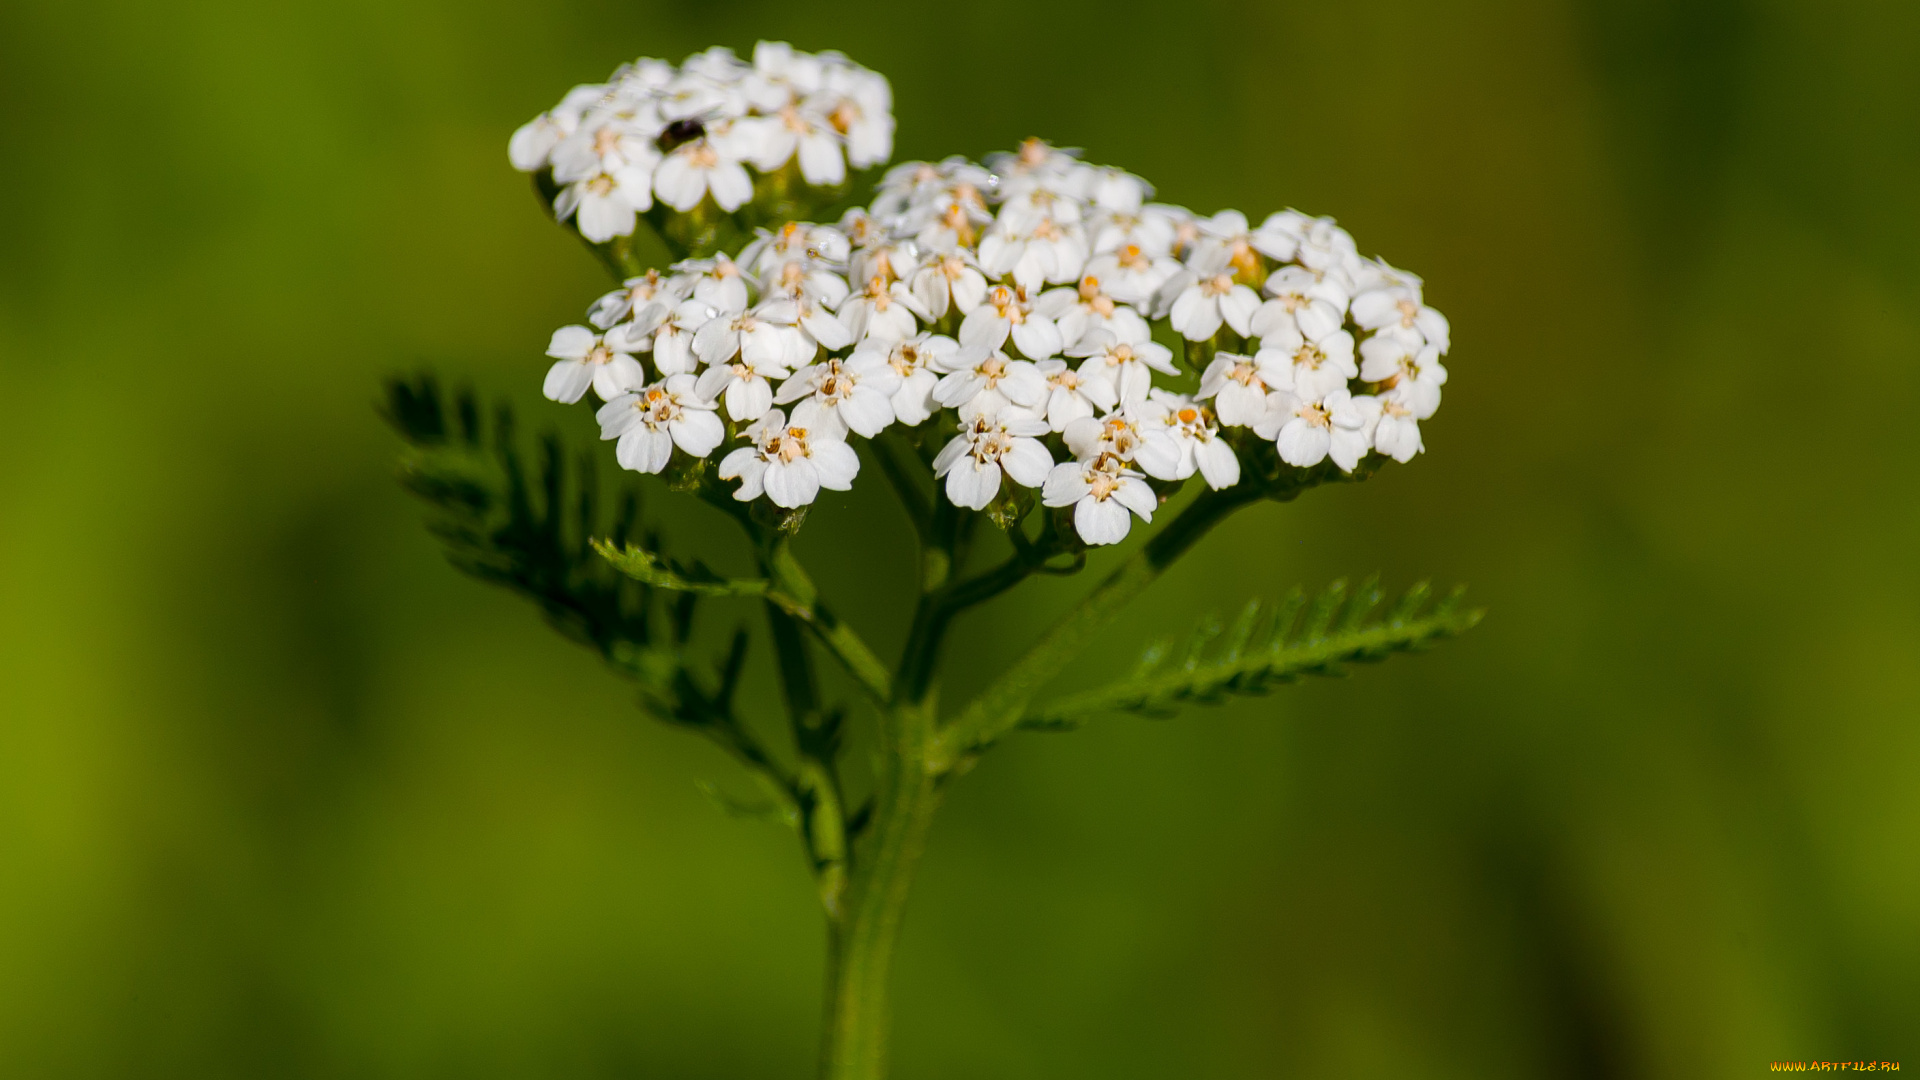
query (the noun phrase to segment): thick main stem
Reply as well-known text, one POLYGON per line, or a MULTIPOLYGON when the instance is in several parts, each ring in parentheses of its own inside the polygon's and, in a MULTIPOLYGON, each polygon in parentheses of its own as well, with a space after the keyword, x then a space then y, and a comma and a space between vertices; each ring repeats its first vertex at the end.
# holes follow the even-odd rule
POLYGON ((937 783, 926 767, 925 751, 932 728, 932 709, 923 703, 893 709, 885 726, 882 774, 878 778, 871 835, 860 851, 842 911, 830 920, 821 1080, 880 1080, 884 1075, 888 1021, 888 979, 893 950, 899 934, 912 875, 922 851, 939 796, 937 783))

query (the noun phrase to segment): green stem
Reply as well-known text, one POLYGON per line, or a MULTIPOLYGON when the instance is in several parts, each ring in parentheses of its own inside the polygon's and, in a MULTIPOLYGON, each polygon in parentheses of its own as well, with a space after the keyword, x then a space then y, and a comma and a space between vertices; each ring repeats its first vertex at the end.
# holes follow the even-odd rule
POLYGON ((933 730, 931 705, 890 709, 882 723, 883 752, 871 830, 850 879, 842 914, 830 919, 824 1011, 825 1023, 820 1075, 823 1080, 880 1080, 884 1076, 888 1017, 888 976, 911 882, 939 799, 938 783, 928 769, 925 754, 933 730))

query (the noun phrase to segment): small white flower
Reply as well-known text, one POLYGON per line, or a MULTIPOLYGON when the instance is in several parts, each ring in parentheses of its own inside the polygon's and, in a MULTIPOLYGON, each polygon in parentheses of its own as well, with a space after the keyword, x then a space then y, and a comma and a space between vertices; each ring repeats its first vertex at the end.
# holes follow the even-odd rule
POLYGON ((997 181, 990 171, 958 155, 937 163, 918 161, 905 162, 888 169, 877 186, 870 212, 877 217, 886 218, 904 214, 909 208, 934 206, 965 190, 968 202, 979 209, 981 224, 991 220, 982 192, 991 188, 997 181))
POLYGON ((890 401, 896 420, 908 426, 916 426, 926 420, 939 405, 933 398, 933 392, 948 364, 958 354, 959 346, 952 338, 924 332, 911 338, 898 341, 870 341, 860 344, 848 361, 870 356, 884 360, 899 381, 890 401))
POLYGON ((1088 197, 1094 206, 1113 213, 1138 214, 1147 198, 1151 197, 1154 190, 1151 184, 1139 177, 1114 167, 1096 167, 1091 170, 1092 179, 1088 186, 1088 197))
POLYGON ((1016 152, 1001 152, 987 155, 985 165, 1006 180, 1009 185, 1066 176, 1081 165, 1078 149, 1057 148, 1038 138, 1029 138, 1023 141, 1016 152))
POLYGON ((781 107, 774 115, 745 118, 735 126, 736 150, 763 172, 774 172, 797 157, 800 171, 807 183, 817 186, 835 187, 846 179, 846 163, 840 146, 840 137, 824 114, 790 104, 781 107))
POLYGON ((895 126, 890 85, 881 74, 842 61, 826 68, 825 87, 808 102, 825 114, 834 130, 845 139, 848 162, 856 169, 866 169, 882 163, 892 156, 895 126))
POLYGON ((1292 387, 1292 354, 1279 350, 1263 350, 1254 357, 1219 351, 1203 375, 1197 398, 1213 400, 1213 406, 1222 424, 1230 426, 1254 426, 1268 414, 1268 395, 1272 392, 1292 387))
POLYGON ((956 309, 963 314, 970 313, 984 302, 988 289, 987 280, 970 252, 956 250, 931 252, 910 275, 909 288, 933 320, 944 318, 950 309, 956 309))
POLYGON ((1047 217, 1037 217, 1024 227, 1009 224, 1007 208, 1003 207, 1001 215, 982 237, 979 248, 980 264, 995 276, 1008 275, 1025 291, 1037 291, 1046 284, 1077 281, 1085 266, 1089 255, 1083 230, 1075 223, 1063 224, 1047 217))
POLYGON ((626 332, 638 351, 650 350, 652 333, 677 303, 686 298, 692 285, 680 274, 664 278, 655 270, 649 270, 645 276, 626 279, 620 289, 602 296, 589 311, 589 322, 604 331, 631 318, 632 326, 626 332), (650 309, 657 310, 656 314, 646 314, 650 309))
POLYGON ((778 264, 760 278, 763 295, 798 302, 804 300, 830 308, 843 304, 850 290, 846 280, 822 262, 809 259, 791 259, 778 264))
POLYGON ((1087 462, 1106 456, 1122 462, 1132 463, 1147 433, 1142 421, 1146 415, 1141 404, 1127 403, 1099 418, 1085 418, 1069 424, 1063 433, 1063 440, 1076 460, 1087 462))
POLYGON ((787 266, 799 262, 807 273, 828 272, 846 262, 851 249, 848 240, 833 227, 799 222, 787 222, 775 231, 759 230, 756 239, 740 252, 737 262, 759 278, 768 278, 783 272, 787 266))
POLYGON ((1000 492, 1002 474, 1021 485, 1032 489, 1043 485, 1054 463, 1050 454, 1036 436, 1046 434, 1047 423, 1021 410, 986 411, 960 423, 960 432, 937 455, 932 466, 936 477, 945 477, 944 490, 953 505, 978 510, 986 508, 1000 492))
POLYGON ((1182 270, 1178 261, 1165 255, 1153 256, 1138 243, 1126 243, 1109 252, 1093 256, 1088 262, 1086 274, 1097 279, 1114 299, 1131 304, 1150 304, 1161 287, 1182 270))
POLYGON ((1062 432, 1074 421, 1094 416, 1112 409, 1119 403, 1119 395, 1114 385, 1098 366, 1083 365, 1082 370, 1076 371, 1063 360, 1051 359, 1035 363, 1035 370, 1045 379, 1049 389, 1043 408, 1047 423, 1054 432, 1062 432))
POLYGON ((1359 376, 1352 335, 1339 328, 1315 340, 1305 336, 1290 322, 1279 325, 1263 339, 1255 361, 1265 371, 1287 371, 1277 380, 1268 378, 1270 388, 1289 390, 1302 398, 1317 399, 1334 390, 1344 388, 1349 380, 1359 376))
POLYGON ((764 493, 775 505, 789 509, 812 504, 820 489, 849 490, 859 468, 858 456, 846 443, 798 426, 789 427, 782 411, 774 408, 742 433, 752 444, 732 451, 721 462, 716 475, 722 479, 741 479, 741 485, 734 495, 735 500, 750 501, 764 493))
POLYGON ((1313 466, 1330 457, 1342 471, 1351 471, 1372 446, 1373 426, 1380 413, 1378 400, 1368 396, 1354 398, 1343 388, 1318 399, 1306 399, 1282 390, 1270 396, 1268 414, 1253 428, 1260 437, 1274 439, 1280 458, 1288 464, 1303 468, 1313 466))
POLYGON ((966 314, 957 335, 963 347, 1002 348, 1010 337, 1021 354, 1029 359, 1045 359, 1058 354, 1065 344, 1058 328, 1050 318, 1036 311, 1025 290, 998 286, 989 291, 984 302, 966 314))
POLYGON ((616 457, 621 467, 645 473, 660 473, 668 463, 674 445, 697 459, 711 453, 724 440, 724 428, 714 412, 715 404, 698 396, 692 375, 673 375, 640 391, 624 394, 609 401, 597 413, 603 439, 617 439, 616 457))
POLYGON ((905 283, 896 280, 889 284, 886 275, 876 274, 868 278, 864 290, 849 295, 838 310, 839 318, 854 339, 902 340, 919 331, 916 318, 928 319, 929 315, 905 283))
POLYGON ((1290 321, 1305 336, 1316 340, 1341 328, 1347 308, 1348 296, 1338 274, 1318 273, 1299 266, 1288 265, 1279 269, 1269 276, 1263 288, 1272 298, 1261 305, 1251 320, 1252 336, 1264 337, 1274 332, 1274 328, 1290 321))
POLYGON ((551 153, 554 180, 560 183, 573 183, 602 174, 619 174, 631 169, 636 179, 646 177, 646 183, 635 186, 650 188, 652 171, 662 159, 651 133, 635 122, 610 112, 604 112, 587 118, 579 129, 558 144, 551 153))
POLYGON ((1199 234, 1191 213, 1182 208, 1159 204, 1150 204, 1131 212, 1107 211, 1092 215, 1087 224, 1094 252, 1098 254, 1114 253, 1132 245, 1148 258, 1158 259, 1171 256, 1174 251, 1177 237, 1184 224, 1195 236, 1199 234))
POLYGON ((1317 271, 1345 271, 1360 260, 1353 239, 1329 217, 1312 218, 1293 209, 1271 214, 1261 227, 1263 231, 1289 234, 1297 240, 1297 247, 1290 257, 1309 269, 1317 271))
POLYGON ((757 420, 766 415, 773 404, 773 392, 770 380, 787 378, 792 370, 788 365, 777 361, 770 353, 757 353, 753 358, 741 353, 729 362, 708 367, 698 376, 697 391, 703 398, 723 401, 728 416, 736 422, 757 420))
POLYGON ((892 217, 898 232, 912 237, 922 248, 933 251, 976 248, 983 230, 993 222, 993 215, 986 205, 985 185, 993 180, 989 175, 979 182, 969 179, 949 180, 932 189, 916 192, 892 217))
POLYGON ((637 359, 608 343, 605 338, 588 327, 568 326, 555 331, 546 354, 556 359, 545 378, 543 393, 548 399, 570 404, 579 401, 590 385, 602 400, 612 399, 645 384, 645 372, 637 359))
POLYGON ((509 142, 509 159, 516 169, 525 172, 535 172, 548 165, 550 152, 566 137, 575 131, 587 109, 607 96, 608 88, 605 84, 576 86, 555 108, 535 118, 515 131, 509 142))
POLYGON ((1430 418, 1439 406, 1447 373, 1439 358, 1439 347, 1421 341, 1418 335, 1384 332, 1369 337, 1360 347, 1362 359, 1359 377, 1368 382, 1379 383, 1419 419, 1430 418))
POLYGON ((761 41, 756 44, 753 54, 753 67, 743 80, 746 96, 754 107, 767 112, 773 112, 818 90, 824 82, 826 65, 819 57, 793 49, 789 43, 761 41))
POLYGON ((895 420, 891 398, 902 382, 885 357, 874 351, 857 351, 845 359, 833 358, 802 368, 782 384, 774 399, 776 404, 801 403, 791 412, 794 424, 844 439, 848 430, 871 439, 895 420))
POLYGON ((1113 544, 1124 540, 1130 530, 1131 513, 1149 522, 1159 500, 1140 473, 1126 468, 1117 460, 1108 455, 1089 462, 1081 461, 1061 463, 1050 471, 1043 486, 1042 501, 1049 506, 1073 505, 1076 531, 1089 546, 1113 544))
POLYGON ((694 354, 709 367, 721 365, 739 355, 746 365, 758 370, 790 369, 810 361, 815 351, 814 343, 795 324, 797 314, 789 302, 774 302, 749 312, 723 313, 710 320, 695 333, 692 343, 694 354))
POLYGON ((1253 273, 1261 267, 1260 254, 1281 262, 1292 259, 1298 247, 1298 238, 1272 217, 1257 230, 1251 229, 1245 215, 1235 210, 1227 210, 1198 222, 1201 235, 1194 258, 1206 258, 1222 263, 1236 272, 1253 273))
POLYGON ((1156 299, 1157 303, 1169 316, 1172 327, 1190 341, 1201 341, 1213 338, 1224 321, 1236 334, 1249 335, 1251 316, 1260 304, 1258 296, 1250 287, 1235 282, 1231 274, 1224 271, 1203 274, 1184 269, 1163 285, 1156 299))
POLYGON ((746 279, 739 266, 724 254, 718 254, 711 258, 687 260, 673 265, 675 272, 687 275, 692 283, 691 297, 722 313, 737 313, 747 309, 749 297, 746 279))
POLYGON ((1025 408, 1036 408, 1049 392, 1048 384, 1030 361, 1010 359, 1003 353, 980 346, 962 346, 961 351, 949 360, 949 372, 935 384, 932 395, 935 401, 945 407, 970 406, 977 409, 1003 407, 1008 404, 1025 408))
POLYGON ((555 218, 563 221, 572 216, 582 236, 594 243, 603 243, 615 237, 632 234, 639 213, 652 207, 650 177, 644 168, 630 167, 615 173, 597 172, 561 188, 554 201, 555 218))
POLYGON ((1419 287, 1401 284, 1374 288, 1359 293, 1353 298, 1352 311, 1355 323, 1364 329, 1396 331, 1403 334, 1417 334, 1422 341, 1433 346, 1440 355, 1446 353, 1450 346, 1450 326, 1444 315, 1421 302, 1419 287))
POLYGON ((1142 410, 1142 439, 1134 459, 1146 473, 1156 479, 1171 481, 1188 479, 1197 469, 1214 491, 1235 485, 1240 478, 1240 465, 1232 448, 1220 436, 1220 430, 1209 409, 1187 397, 1156 388, 1142 410))
POLYGON ((1143 342, 1151 339, 1151 327, 1140 314, 1103 290, 1103 282, 1095 275, 1089 274, 1081 278, 1077 288, 1060 288, 1047 291, 1035 299, 1033 309, 1052 318, 1068 348, 1076 345, 1092 330, 1104 331, 1118 341, 1143 342))
POLYGON ((1168 375, 1177 375, 1180 371, 1173 365, 1171 349, 1152 341, 1125 342, 1099 331, 1092 331, 1075 347, 1068 350, 1066 355, 1085 358, 1079 368, 1084 375, 1101 374, 1115 387, 1121 402, 1145 401, 1151 387, 1151 371, 1159 371, 1168 375))
POLYGON ((663 376, 694 372, 699 365, 692 349, 695 334, 718 314, 712 306, 697 299, 688 299, 679 303, 661 320, 653 335, 653 359, 656 370, 663 376))
POLYGON ((723 151, 714 138, 704 135, 675 148, 653 172, 653 189, 664 203, 682 212, 692 211, 711 192, 714 201, 722 210, 730 212, 747 203, 753 195, 752 180, 738 159, 723 151))
POLYGON ((1424 449, 1419 429, 1419 418, 1414 409, 1405 404, 1401 392, 1397 389, 1388 391, 1379 398, 1380 414, 1373 433, 1373 447, 1403 465, 1424 449))

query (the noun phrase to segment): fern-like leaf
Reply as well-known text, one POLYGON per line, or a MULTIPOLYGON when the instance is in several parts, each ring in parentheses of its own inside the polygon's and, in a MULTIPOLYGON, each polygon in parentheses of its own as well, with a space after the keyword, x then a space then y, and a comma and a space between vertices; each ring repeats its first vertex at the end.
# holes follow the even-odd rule
MULTIPOLYGON (((658 545, 657 538, 641 537, 639 494, 630 487, 607 513, 589 454, 570 464, 555 435, 540 439, 536 467, 530 470, 518 445, 510 412, 502 407, 488 426, 471 393, 447 401, 431 377, 389 383, 385 416, 410 447, 402 462, 402 482, 431 509, 430 527, 458 569, 531 600, 563 635, 598 652, 608 664, 641 684, 645 706, 665 720, 693 726, 725 726, 732 723, 729 689, 736 680, 746 643, 742 633, 717 678, 702 677, 685 665, 681 652, 690 635, 698 594, 673 595, 620 571, 596 550, 596 538, 606 537, 634 552, 658 545)), ((702 567, 690 570, 674 566, 667 573, 691 573, 704 581, 712 576, 702 567)))
POLYGON ((1373 617, 1385 597, 1372 577, 1350 593, 1344 580, 1334 582, 1307 603, 1297 591, 1277 605, 1253 600, 1229 626, 1209 618, 1182 644, 1157 643, 1149 647, 1132 676, 1115 685, 1072 695, 1030 709, 1020 723, 1031 730, 1075 728, 1092 714, 1120 711, 1163 717, 1188 704, 1215 704, 1234 697, 1262 695, 1306 675, 1341 675, 1346 664, 1378 661, 1396 653, 1418 651, 1467 630, 1481 619, 1483 611, 1462 609, 1463 590, 1457 589, 1429 609, 1427 584, 1416 585, 1382 618, 1373 617))

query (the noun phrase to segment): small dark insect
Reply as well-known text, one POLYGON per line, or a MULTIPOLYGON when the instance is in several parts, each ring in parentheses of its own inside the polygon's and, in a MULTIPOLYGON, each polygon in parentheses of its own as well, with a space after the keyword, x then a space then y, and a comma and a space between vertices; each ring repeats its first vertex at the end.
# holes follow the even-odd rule
POLYGON ((669 151, 683 144, 702 137, 705 131, 703 122, 698 119, 682 119, 669 124, 659 137, 658 141, 663 151, 669 151))

